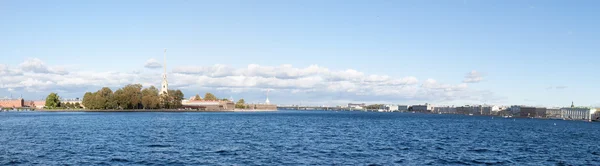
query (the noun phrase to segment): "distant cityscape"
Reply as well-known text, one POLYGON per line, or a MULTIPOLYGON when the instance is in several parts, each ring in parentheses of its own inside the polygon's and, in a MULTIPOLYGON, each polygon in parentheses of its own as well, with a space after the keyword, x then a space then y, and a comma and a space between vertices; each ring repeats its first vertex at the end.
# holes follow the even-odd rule
POLYGON ((559 108, 553 107, 540 107, 520 105, 505 106, 491 105, 477 105, 453 106, 438 106, 426 103, 421 105, 382 104, 374 104, 368 105, 364 103, 350 103, 344 106, 329 107, 321 106, 301 106, 297 105, 287 106, 280 106, 277 108, 284 110, 320 110, 343 111, 360 111, 383 112, 405 112, 420 113, 443 114, 458 114, 474 116, 498 116, 506 118, 532 118, 555 119, 572 120, 595 121, 599 121, 600 117, 600 108, 582 107, 575 106, 574 102, 572 102, 570 107, 563 107, 559 108))

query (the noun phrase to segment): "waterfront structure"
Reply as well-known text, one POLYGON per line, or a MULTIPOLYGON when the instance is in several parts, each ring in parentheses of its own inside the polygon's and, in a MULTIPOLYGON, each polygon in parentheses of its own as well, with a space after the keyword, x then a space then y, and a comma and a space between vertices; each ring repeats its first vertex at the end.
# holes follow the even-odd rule
POLYGON ((167 77, 166 60, 166 48, 164 51, 164 64, 163 69, 164 67, 164 72, 163 74, 161 86, 160 95, 168 95, 168 84, 167 77))
POLYGON ((596 108, 596 112, 593 114, 592 115, 592 120, 594 120, 599 121, 600 119, 600 109, 598 108, 596 108))
POLYGON ((568 108, 561 108, 561 118, 565 119, 574 120, 590 120, 594 119, 591 117, 596 113, 596 109, 595 108, 579 107, 573 107, 575 106, 568 108))
POLYGON ((398 111, 401 112, 405 112, 409 111, 409 106, 407 105, 398 105, 398 111))
POLYGON ((182 107, 185 109, 195 109, 203 111, 224 111, 233 110, 235 109, 235 105, 232 101, 212 100, 182 100, 182 107))
POLYGON ((0 99, 0 107, 3 108, 20 108, 25 107, 25 101, 21 98, 17 98, 19 99, 0 99))
POLYGON ((561 119, 561 109, 559 108, 547 108, 546 111, 546 118, 555 119, 561 119))
POLYGON ((437 106, 433 108, 433 113, 446 114, 456 114, 457 112, 457 111, 456 107, 452 106, 437 106))
POLYGON ((525 107, 520 107, 520 114, 519 112, 520 117, 541 118, 545 118, 546 116, 547 109, 544 107, 531 107, 523 106, 525 107))
POLYGON ((364 103, 358 104, 350 103, 346 106, 349 108, 354 109, 362 109, 366 107, 366 104, 364 103))
POLYGON ((424 104, 426 105, 414 105, 410 108, 412 108, 412 111, 419 112, 432 112, 434 107, 433 105, 426 103, 424 104))
POLYGON ((510 107, 510 110, 513 115, 519 115, 521 110, 521 107, 523 106, 518 105, 514 105, 510 107))
POLYGON ((383 108, 380 108, 387 112, 397 112, 398 110, 398 105, 394 105, 388 104, 386 105, 382 105, 381 107, 383 108))

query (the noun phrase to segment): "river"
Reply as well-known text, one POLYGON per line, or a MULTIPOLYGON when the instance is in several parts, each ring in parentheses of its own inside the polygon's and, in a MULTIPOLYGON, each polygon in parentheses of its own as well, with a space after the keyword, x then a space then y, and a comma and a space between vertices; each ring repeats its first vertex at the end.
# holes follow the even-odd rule
POLYGON ((529 119, 511 119, 454 115, 366 112, 281 111, 277 112, 225 113, 171 112, 0 112, 0 165, 146 165, 487 165, 600 165, 600 123, 573 121, 529 119))

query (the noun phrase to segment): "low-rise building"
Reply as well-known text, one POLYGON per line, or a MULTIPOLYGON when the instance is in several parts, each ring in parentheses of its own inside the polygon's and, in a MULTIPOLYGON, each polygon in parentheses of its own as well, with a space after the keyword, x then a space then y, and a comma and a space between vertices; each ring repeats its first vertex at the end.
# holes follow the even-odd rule
POLYGON ((204 111, 222 111, 233 110, 235 109, 235 105, 232 101, 208 100, 183 100, 182 103, 182 107, 186 109, 196 109, 204 111))
POLYGON ((0 99, 0 108, 20 108, 25 107, 25 103, 23 99, 21 98, 17 99, 0 99))
POLYGON ((407 112, 409 110, 409 106, 407 105, 398 105, 398 111, 401 112, 407 112))
POLYGON ((561 109, 559 108, 547 108, 546 111, 546 118, 555 119, 562 119, 561 114, 561 109))
POLYGON ((518 105, 514 105, 510 107, 510 112, 514 115, 520 115, 521 109, 522 106, 518 105))
POLYGON ((579 107, 571 107, 567 108, 561 108, 561 118, 565 119, 574 120, 590 120, 594 119, 591 117, 596 113, 596 109, 595 108, 579 107))
POLYGON ((457 112, 457 111, 456 107, 452 106, 437 106, 433 108, 433 113, 448 114, 456 114, 457 112))
POLYGON ((383 104, 382 109, 388 112, 397 112, 398 110, 398 105, 391 105, 387 104, 389 105, 384 105, 383 104))
POLYGON ((493 115, 497 114, 500 110, 498 106, 484 105, 478 105, 470 106, 469 105, 465 106, 457 107, 456 110, 457 114, 461 114, 478 115, 493 115))
POLYGON ((412 111, 419 112, 424 112, 429 113, 433 111, 434 106, 430 104, 425 103, 427 104, 423 105, 414 105, 410 108, 412 108, 412 111))
POLYGON ((521 107, 520 108, 520 114, 519 112, 520 117, 541 118, 545 118, 546 116, 546 108, 544 107, 529 107, 523 106, 521 107))
POLYGON ((366 107, 366 104, 364 103, 358 104, 350 103, 346 106, 349 108, 356 109, 362 109, 366 107))

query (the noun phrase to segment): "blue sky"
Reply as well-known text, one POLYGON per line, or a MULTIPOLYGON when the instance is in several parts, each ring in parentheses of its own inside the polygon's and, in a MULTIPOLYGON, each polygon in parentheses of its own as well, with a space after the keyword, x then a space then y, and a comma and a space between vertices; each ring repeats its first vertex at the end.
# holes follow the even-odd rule
POLYGON ((0 58, 1 69, 0 96, 22 94, 27 98, 38 98, 56 90, 65 97, 79 97, 86 91, 92 91, 102 86, 117 87, 128 82, 159 86, 161 70, 143 67, 149 59, 162 60, 162 50, 168 47, 168 66, 173 87, 183 89, 187 96, 210 91, 224 97, 245 98, 258 102, 264 99, 263 89, 273 89, 271 101, 286 104, 302 103, 335 105, 350 102, 376 102, 418 104, 424 102, 452 105, 483 103, 567 106, 572 101, 580 105, 600 105, 597 71, 600 36, 598 19, 600 12, 597 1, 482 1, 464 0, 428 1, 331 1, 58 1, 0 1, 0 58), (289 78, 268 75, 269 70, 280 71, 309 72, 310 65, 317 65, 320 72, 289 78), (362 73, 362 78, 349 78, 332 81, 330 77, 348 69, 362 73), (251 63, 265 68, 262 74, 248 74, 251 63), (220 65, 233 72, 217 76, 211 75, 220 65), (471 72, 477 80, 469 83, 464 82, 471 72), (373 75, 387 77, 376 81, 365 79, 373 75), (280 67, 286 63, 293 67, 280 67), (90 81, 89 75, 97 76, 90 81), (394 81, 402 84, 387 84, 394 81))

